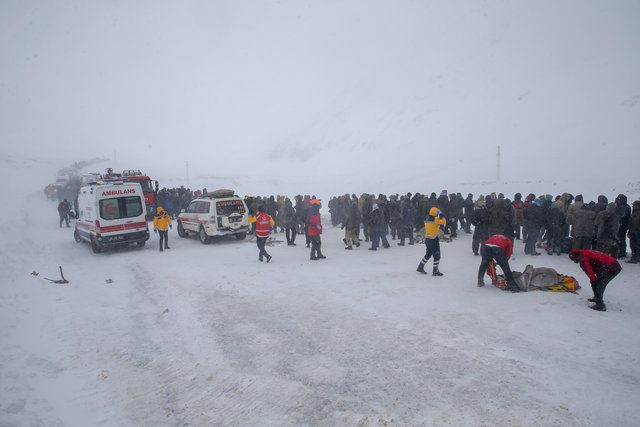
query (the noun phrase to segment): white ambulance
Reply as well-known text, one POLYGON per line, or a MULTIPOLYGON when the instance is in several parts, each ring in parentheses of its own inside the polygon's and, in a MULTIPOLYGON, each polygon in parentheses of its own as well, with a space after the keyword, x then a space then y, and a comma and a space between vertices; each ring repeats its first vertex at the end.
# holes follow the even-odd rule
POLYGON ((208 244, 213 237, 233 235, 240 240, 245 238, 249 230, 248 213, 247 207, 243 200, 235 194, 233 190, 217 190, 193 201, 179 214, 177 224, 178 233, 180 237, 186 237, 190 234, 195 234, 203 244, 208 244))
POLYGON ((74 237, 77 242, 89 242, 94 253, 98 253, 108 248, 135 243, 140 247, 144 246, 150 235, 146 218, 146 211, 144 195, 140 183, 128 183, 114 182, 104 183, 99 181, 82 187, 78 196, 78 217, 75 228, 74 237))

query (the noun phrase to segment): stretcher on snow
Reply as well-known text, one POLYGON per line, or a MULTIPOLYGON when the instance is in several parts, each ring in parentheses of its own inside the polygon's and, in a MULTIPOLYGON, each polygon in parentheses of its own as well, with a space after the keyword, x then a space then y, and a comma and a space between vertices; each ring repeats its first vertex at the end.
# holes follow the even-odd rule
MULTIPOLYGON (((513 271, 515 281, 520 290, 524 292, 534 290, 538 290, 556 292, 565 292, 576 293, 581 288, 578 281, 572 276, 564 275, 551 268, 543 267, 536 268, 528 264, 523 272, 513 271)), ((506 280, 503 275, 497 275, 495 261, 490 261, 487 271, 494 285, 503 290, 507 288, 506 280)))

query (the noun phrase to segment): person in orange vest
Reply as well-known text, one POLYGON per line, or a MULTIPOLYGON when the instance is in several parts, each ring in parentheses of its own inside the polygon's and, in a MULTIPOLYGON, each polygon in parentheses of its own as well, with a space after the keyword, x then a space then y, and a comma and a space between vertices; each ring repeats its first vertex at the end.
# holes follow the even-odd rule
POLYGON ((265 249, 266 242, 270 235, 271 229, 275 226, 275 222, 272 217, 265 213, 264 208, 261 204, 257 210, 257 215, 252 219, 255 224, 255 233, 257 242, 257 246, 259 250, 259 261, 262 262, 265 257, 268 263, 273 257, 267 253, 265 249))
POLYGON ((320 236, 322 232, 322 227, 320 213, 319 214, 320 207, 320 203, 315 203, 311 205, 311 214, 308 221, 308 234, 310 238, 311 242, 311 251, 310 260, 326 259, 326 257, 322 254, 321 249, 321 240, 320 236))

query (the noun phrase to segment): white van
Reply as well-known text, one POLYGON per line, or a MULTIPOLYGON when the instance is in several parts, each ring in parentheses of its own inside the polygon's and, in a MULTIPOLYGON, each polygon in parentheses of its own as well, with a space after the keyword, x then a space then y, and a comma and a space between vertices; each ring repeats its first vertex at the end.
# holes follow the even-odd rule
POLYGON ((134 243, 141 247, 144 246, 150 235, 146 218, 146 211, 144 195, 140 184, 136 183, 96 183, 82 187, 78 196, 78 217, 75 228, 74 237, 77 242, 90 242, 93 252, 98 253, 105 249, 120 245, 134 243))
POLYGON ((248 211, 244 201, 231 190, 217 190, 193 201, 179 214, 177 224, 178 233, 180 237, 186 237, 192 234, 197 235, 202 244, 210 243, 212 237, 220 236, 233 235, 240 240, 245 238, 249 230, 248 211))

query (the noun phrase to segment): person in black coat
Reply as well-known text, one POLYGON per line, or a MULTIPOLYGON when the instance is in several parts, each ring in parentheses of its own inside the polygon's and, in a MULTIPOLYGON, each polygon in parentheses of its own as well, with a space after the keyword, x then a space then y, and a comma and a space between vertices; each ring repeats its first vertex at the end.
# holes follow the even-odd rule
POLYGON ((375 251, 379 246, 380 240, 382 240, 383 246, 385 248, 389 248, 390 246, 387 240, 386 235, 386 222, 383 210, 378 206, 375 202, 372 207, 372 210, 369 216, 369 222, 370 234, 372 245, 369 250, 375 251))
POLYGON ((631 216, 631 208, 627 202, 627 198, 623 193, 617 196, 615 201, 617 214, 619 219, 618 242, 618 254, 617 258, 626 258, 627 253, 626 236, 629 228, 629 224, 631 216))
POLYGON ((409 240, 409 245, 414 245, 413 225, 415 222, 416 213, 413 204, 409 198, 406 197, 402 199, 401 208, 401 225, 399 229, 399 233, 400 242, 397 244, 400 246, 405 246, 405 239, 408 238, 409 240))
POLYGON ((536 245, 541 229, 545 225, 544 210, 543 206, 544 202, 541 198, 538 198, 529 203, 530 202, 525 203, 523 210, 523 224, 526 230, 527 230, 525 244, 525 254, 539 256, 541 254, 536 251, 536 245))
POLYGON ((486 204, 493 205, 493 200, 489 198, 486 200, 481 198, 474 204, 474 208, 470 220, 474 226, 474 230, 472 240, 472 250, 475 256, 479 255, 480 244, 489 238, 489 233, 490 213, 486 204))
POLYGON ((294 208, 290 199, 286 197, 285 201, 283 217, 283 223, 285 230, 285 234, 288 246, 295 246, 295 241, 297 233, 297 223, 296 212, 294 208))
POLYGON ((61 229, 63 221, 64 222, 66 222, 66 227, 68 228, 70 227, 69 222, 69 216, 71 209, 71 208, 70 204, 67 199, 63 199, 59 204, 57 209, 59 214, 59 226, 61 229))

